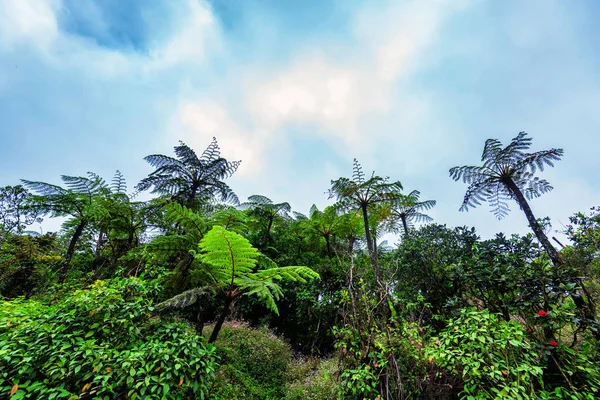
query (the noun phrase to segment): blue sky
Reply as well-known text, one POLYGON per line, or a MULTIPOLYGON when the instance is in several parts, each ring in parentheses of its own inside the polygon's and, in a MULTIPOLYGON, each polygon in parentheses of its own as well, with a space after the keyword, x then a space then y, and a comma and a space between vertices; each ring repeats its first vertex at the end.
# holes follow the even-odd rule
POLYGON ((352 159, 356 156, 366 169, 402 182, 407 190, 419 189, 424 197, 439 201, 432 213, 438 223, 475 226, 485 238, 499 231, 527 233, 526 220, 516 205, 508 218, 497 222, 487 206, 464 213, 457 212, 466 186, 447 177, 450 166, 478 163, 484 141, 492 136, 506 142, 524 129, 534 138, 534 149, 564 147, 565 159, 543 174, 556 188, 553 192, 531 202, 537 217, 551 216, 556 230, 568 222, 568 216, 599 204, 600 86, 600 4, 593 0, 573 2, 546 0, 515 1, 453 0, 303 0, 211 0, 0 0, 0 186, 17 184, 21 178, 59 183, 60 174, 79 175, 91 170, 109 178, 117 168, 125 174, 131 187, 152 170, 142 159, 152 153, 170 154, 179 139, 201 152, 215 135, 226 158, 244 160, 231 185, 241 198, 261 193, 277 201, 289 201, 296 210, 306 213, 311 204, 326 205, 329 180, 351 175, 352 159))

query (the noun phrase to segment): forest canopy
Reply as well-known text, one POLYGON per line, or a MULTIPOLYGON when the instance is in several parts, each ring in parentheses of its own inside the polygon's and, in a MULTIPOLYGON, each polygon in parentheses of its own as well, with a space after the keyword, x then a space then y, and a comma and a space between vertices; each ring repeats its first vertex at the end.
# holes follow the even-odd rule
POLYGON ((534 140, 522 131, 506 144, 491 138, 484 143, 480 164, 452 167, 448 177, 465 186, 464 199, 452 199, 462 211, 487 204, 500 220, 511 212, 523 213, 531 232, 525 235, 499 233, 490 239, 482 239, 473 227, 439 225, 429 213, 438 204, 416 188, 403 186, 399 176, 390 177, 367 171, 355 158, 347 176, 333 177, 326 191, 331 203, 323 209, 312 206, 307 215, 292 209, 289 199, 272 199, 257 193, 243 200, 227 182, 242 162, 224 159, 215 137, 203 151, 179 142, 172 155, 152 154, 144 159, 154 170, 133 187, 119 170, 109 179, 91 172, 84 176, 61 175, 61 185, 26 179, 0 191, 0 397, 15 399, 61 398, 286 399, 497 399, 593 399, 600 396, 600 207, 573 214, 565 231, 567 244, 549 237, 548 220, 535 215, 534 200, 554 189, 542 173, 563 158, 563 148, 533 151, 534 140), (59 232, 39 234, 26 228, 44 218, 65 218, 59 232), (397 244, 382 240, 389 233, 397 234, 397 244), (139 192, 151 192, 151 200, 140 201, 139 192))

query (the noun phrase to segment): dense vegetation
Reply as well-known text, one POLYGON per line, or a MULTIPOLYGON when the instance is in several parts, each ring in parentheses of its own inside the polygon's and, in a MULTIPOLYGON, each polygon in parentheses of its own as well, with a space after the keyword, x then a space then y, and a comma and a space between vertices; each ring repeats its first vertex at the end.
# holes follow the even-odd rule
POLYGON ((110 183, 92 172, 84 177, 62 175, 62 186, 30 180, 0 189, 0 397, 15 399, 141 398, 148 399, 436 399, 593 399, 600 396, 600 327, 596 305, 600 294, 600 207, 574 215, 565 232, 570 242, 557 250, 548 237, 548 219, 536 219, 529 201, 551 190, 550 183, 536 175, 563 156, 561 148, 530 153, 531 138, 521 132, 506 146, 493 139, 486 141, 480 165, 451 168, 450 177, 468 184, 462 210, 488 202, 499 219, 508 214, 510 202, 524 213, 533 233, 525 236, 500 234, 483 241, 473 228, 438 225, 426 214, 437 202, 422 199, 419 191, 373 173, 367 175, 355 159, 351 176, 332 180, 328 193, 333 204, 320 211, 315 205, 307 215, 292 211, 289 203, 256 194, 242 203, 226 181, 240 165, 222 158, 215 139, 200 155, 181 142, 175 149, 175 156, 151 155, 145 159, 156 169, 129 194, 123 175, 118 171, 110 183), (40 235, 25 229, 46 217, 66 217, 61 231, 40 235), (149 189, 156 196, 150 201, 136 201, 136 194, 149 189), (401 242, 391 247, 381 237, 396 232, 401 242))

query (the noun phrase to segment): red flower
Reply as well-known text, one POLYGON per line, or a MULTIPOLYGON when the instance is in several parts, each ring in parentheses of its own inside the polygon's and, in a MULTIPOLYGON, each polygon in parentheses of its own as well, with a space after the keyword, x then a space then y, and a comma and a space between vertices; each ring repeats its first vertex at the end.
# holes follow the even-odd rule
POLYGON ((553 340, 550 340, 548 344, 554 347, 558 346, 558 342, 557 342, 553 340))
POLYGON ((375 362, 374 365, 375 368, 379 368, 377 367, 379 366, 377 362, 375 362))
POLYGON ((542 310, 540 310, 537 314, 539 315, 537 316, 543 317, 547 316, 548 313, 546 311, 542 310))
POLYGON ((531 329, 527 329, 526 333, 528 334, 532 334, 532 330, 531 329))

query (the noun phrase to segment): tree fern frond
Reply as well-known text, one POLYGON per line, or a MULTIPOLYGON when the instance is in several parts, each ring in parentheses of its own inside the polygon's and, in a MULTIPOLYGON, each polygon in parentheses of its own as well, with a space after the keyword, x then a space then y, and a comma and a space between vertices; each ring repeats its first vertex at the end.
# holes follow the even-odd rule
POLYGON ((246 238, 234 232, 225 230, 222 226, 214 226, 204 237, 198 247, 205 253, 200 256, 201 261, 213 267, 212 272, 219 283, 223 285, 233 281, 236 276, 247 273, 250 273, 256 264, 258 256, 258 250, 253 247, 246 238))
POLYGON ((365 182, 365 175, 362 169, 362 167, 359 163, 356 157, 353 161, 353 180, 360 185, 361 184, 365 182))
POLYGON ((22 179, 21 182, 28 188, 34 191, 43 196, 62 195, 66 194, 68 191, 60 186, 54 185, 48 183, 37 181, 31 181, 22 179))
POLYGON ((112 180, 112 182, 110 188, 113 193, 122 194, 126 193, 127 192, 127 188, 126 181, 122 173, 118 170, 117 170, 112 180))
POLYGON ((200 157, 200 160, 204 163, 205 163, 209 162, 220 157, 220 150, 217 141, 215 137, 214 136, 212 141, 209 145, 204 151, 200 157))
POLYGON ((203 297, 207 302, 212 294, 214 294, 214 289, 210 287, 198 287, 183 292, 171 298, 156 305, 155 308, 160 312, 176 309, 182 309, 187 307, 193 305, 203 297))
POLYGON ((245 214, 239 210, 233 207, 229 207, 218 211, 214 213, 210 216, 210 222, 215 225, 219 225, 227 229, 236 232, 240 232, 245 231, 249 228, 246 224, 247 218, 245 214))
POLYGON ((144 160, 148 162, 152 167, 158 168, 162 168, 166 166, 172 166, 177 167, 183 169, 185 168, 185 164, 184 164, 179 160, 175 158, 169 156, 158 154, 153 155, 145 156, 144 160))

